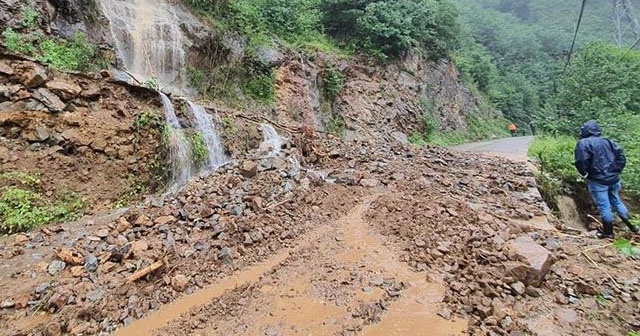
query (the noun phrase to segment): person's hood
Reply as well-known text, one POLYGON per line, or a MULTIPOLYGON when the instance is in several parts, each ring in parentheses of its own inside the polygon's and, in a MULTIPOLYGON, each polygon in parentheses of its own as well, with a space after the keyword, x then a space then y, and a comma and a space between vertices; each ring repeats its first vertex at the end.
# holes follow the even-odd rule
POLYGON ((598 123, 594 120, 591 120, 587 122, 581 127, 580 133, 580 137, 583 138, 587 138, 593 136, 600 136, 601 134, 601 129, 598 123))

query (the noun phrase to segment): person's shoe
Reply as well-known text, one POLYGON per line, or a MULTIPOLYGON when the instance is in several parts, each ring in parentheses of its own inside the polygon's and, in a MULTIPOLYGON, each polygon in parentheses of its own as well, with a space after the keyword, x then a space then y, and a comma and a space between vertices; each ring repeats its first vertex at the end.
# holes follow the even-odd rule
POLYGON ((614 223, 609 223, 605 222, 602 228, 598 228, 598 230, 596 234, 597 238, 602 239, 608 238, 610 239, 614 239, 613 224, 614 223))
POLYGON ((603 231, 599 229, 596 234, 596 237, 600 239, 614 239, 615 237, 613 233, 606 233, 603 231))
POLYGON ((622 218, 622 220, 627 226, 630 231, 634 233, 638 233, 640 231, 639 227, 631 223, 629 219, 627 218, 622 218))

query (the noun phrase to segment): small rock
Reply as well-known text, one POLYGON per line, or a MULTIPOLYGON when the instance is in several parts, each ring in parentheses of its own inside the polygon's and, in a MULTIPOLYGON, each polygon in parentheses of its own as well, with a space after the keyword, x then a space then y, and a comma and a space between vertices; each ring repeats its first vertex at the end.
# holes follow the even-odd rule
POLYGON ((526 286, 521 282, 517 282, 510 285, 510 286, 514 295, 518 295, 520 296, 525 294, 526 292, 526 286))
POLYGON ((417 239, 415 240, 415 244, 417 247, 421 247, 421 248, 426 246, 426 244, 423 240, 417 239))
POLYGON ((92 302, 96 302, 102 299, 106 293, 103 289, 96 289, 86 294, 86 298, 87 300, 92 302))
POLYGON ((34 88, 39 86, 46 82, 48 78, 47 70, 40 66, 32 63, 30 64, 23 63, 19 79, 21 83, 29 88, 34 88))
POLYGON ((136 241, 131 244, 132 245, 131 248, 134 253, 137 253, 148 250, 149 246, 147 242, 144 240, 138 240, 140 241, 136 241))
POLYGON ((50 111, 55 112, 59 112, 63 111, 66 105, 59 97, 47 89, 43 88, 39 88, 36 92, 38 96, 33 96, 39 99, 50 111))
POLYGON ((189 283, 189 278, 184 275, 180 274, 178 274, 171 279, 171 285, 173 289, 179 292, 180 292, 184 291, 187 287, 189 283))
POLYGON ((246 178, 250 178, 254 177, 257 173, 258 169, 258 165, 256 162, 250 161, 245 161, 242 165, 240 169, 240 174, 246 178))
POLYGON ((19 234, 14 237, 14 244, 17 245, 23 245, 28 242, 30 240, 28 236, 24 234, 19 234))
POLYGON ((232 251, 230 248, 226 247, 224 247, 218 252, 217 257, 222 260, 225 264, 229 265, 233 264, 232 251))
POLYGON ((62 80, 56 79, 46 83, 46 87, 65 101, 71 100, 75 98, 82 91, 81 87, 74 83, 64 81, 62 80))
POLYGON ((0 74, 4 74, 5 75, 10 76, 14 74, 14 70, 7 64, 4 62, 0 62, 0 74))
POLYGON ((93 254, 89 254, 86 258, 85 264, 84 266, 87 271, 88 272, 92 273, 98 270, 99 264, 98 259, 93 254))
POLYGON ((575 310, 566 308, 564 309, 557 310, 556 317, 560 323, 567 324, 575 324, 579 322, 580 318, 578 314, 575 310))
POLYGON ((589 283, 584 282, 580 281, 580 282, 576 283, 575 287, 577 292, 584 294, 591 295, 596 295, 600 292, 597 287, 589 283))
POLYGON ((109 230, 106 228, 101 228, 95 232, 95 236, 99 237, 100 238, 106 238, 109 234, 109 230))
POLYGON ((541 297, 542 295, 542 291, 538 288, 531 286, 527 286, 526 290, 526 294, 532 297, 541 297))
POLYGON ((75 266, 70 268, 70 270, 73 277, 82 277, 84 273, 85 269, 83 266, 75 266))
POLYGON ((163 216, 156 218, 154 221, 155 224, 160 225, 169 225, 174 223, 178 220, 173 216, 163 216))
POLYGON ((150 227, 154 225, 153 222, 154 221, 151 221, 149 217, 143 215, 139 217, 138 217, 134 223, 134 225, 139 226, 150 227))
POLYGON ((16 302, 13 300, 10 299, 6 299, 0 303, 0 309, 8 309, 12 308, 16 306, 16 302))
POLYGON ((450 320, 451 318, 452 312, 450 309, 446 308, 444 308, 437 314, 446 320, 450 320))
POLYGON ((557 250, 561 248, 561 246, 558 240, 554 238, 549 238, 546 240, 546 244, 545 246, 548 250, 553 251, 557 250))
POLYGON ((556 303, 560 304, 565 305, 569 303, 568 299, 565 295, 561 293, 557 293, 555 297, 555 299, 556 303))
POLYGON ((54 260, 56 261, 51 262, 48 267, 47 270, 49 274, 53 276, 54 275, 63 270, 66 268, 66 263, 62 261, 58 260, 54 260))
POLYGON ((132 227, 130 223, 123 217, 121 217, 118 221, 118 223, 116 227, 116 229, 119 233, 123 233, 124 232, 132 227))
POLYGON ((374 188, 378 186, 379 185, 379 181, 375 179, 361 179, 359 183, 362 187, 369 188, 374 188))
POLYGON ((520 281, 527 285, 539 286, 552 265, 554 261, 552 255, 548 250, 541 246, 528 236, 522 236, 509 243, 508 250, 516 256, 518 260, 522 260, 524 263, 517 261, 506 263, 507 269, 507 274, 512 274, 520 281))

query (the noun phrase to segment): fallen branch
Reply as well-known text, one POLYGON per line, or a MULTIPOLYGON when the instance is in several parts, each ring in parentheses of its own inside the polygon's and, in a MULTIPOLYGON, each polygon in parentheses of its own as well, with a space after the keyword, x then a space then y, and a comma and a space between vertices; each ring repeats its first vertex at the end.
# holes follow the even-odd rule
POLYGON ((145 268, 140 270, 129 276, 125 282, 125 284, 132 283, 142 278, 160 268, 164 266, 165 263, 162 261, 158 261, 145 268))
POLYGON ((613 283, 618 290, 621 290, 621 288, 614 278, 612 277, 610 273, 609 273, 598 265, 585 251, 581 252, 587 259, 590 262, 599 270, 609 277, 609 278, 613 283))
POLYGON ((595 217, 590 214, 587 214, 587 218, 588 217, 594 220, 599 226, 604 227, 602 223, 595 217))
POLYGON ((613 245, 611 242, 610 244, 602 245, 589 248, 582 251, 581 251, 582 253, 586 252, 603 248, 608 247, 613 245))

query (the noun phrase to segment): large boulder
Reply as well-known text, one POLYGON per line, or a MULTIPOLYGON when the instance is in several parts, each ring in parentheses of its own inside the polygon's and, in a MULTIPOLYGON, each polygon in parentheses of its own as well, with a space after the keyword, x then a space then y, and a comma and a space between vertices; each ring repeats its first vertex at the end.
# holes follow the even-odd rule
POLYGON ((554 259, 550 251, 540 245, 528 236, 522 236, 508 243, 507 248, 510 258, 515 260, 505 264, 507 269, 506 270, 508 275, 514 276, 517 280, 522 282, 526 285, 539 286, 552 265, 554 261, 554 259))

